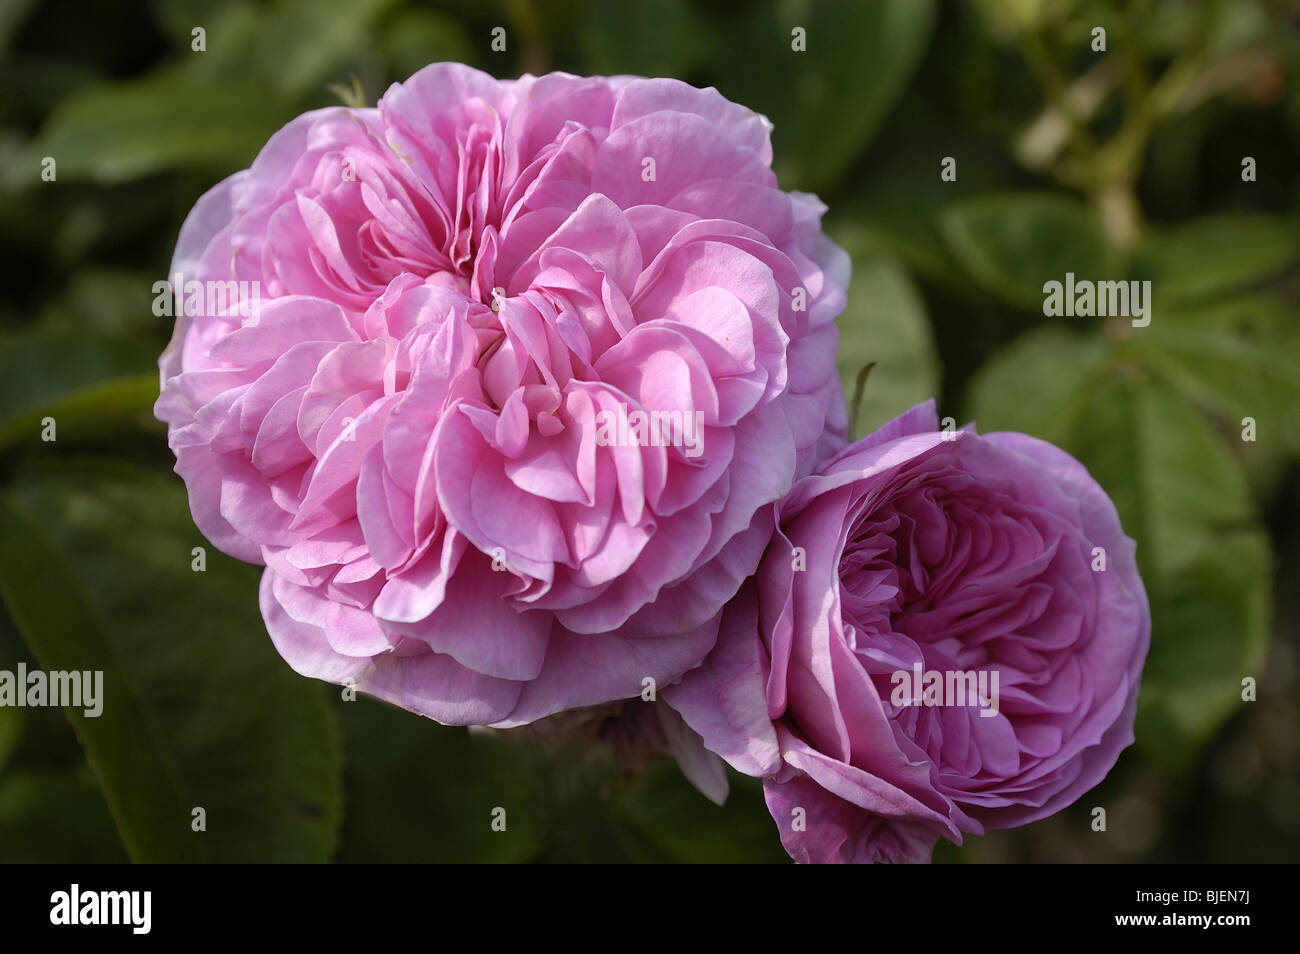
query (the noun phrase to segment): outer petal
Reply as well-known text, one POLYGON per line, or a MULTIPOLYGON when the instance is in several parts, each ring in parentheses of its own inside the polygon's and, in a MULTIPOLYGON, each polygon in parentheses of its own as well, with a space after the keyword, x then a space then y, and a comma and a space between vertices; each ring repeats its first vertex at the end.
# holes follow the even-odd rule
POLYGON ((680 683, 663 691, 663 699, 681 714, 687 725, 702 737, 705 745, 742 773, 759 777, 776 773, 780 767, 780 752, 775 729, 768 715, 764 690, 769 668, 759 637, 756 597, 747 587, 728 606, 724 612, 717 644, 701 665, 687 673, 680 683))

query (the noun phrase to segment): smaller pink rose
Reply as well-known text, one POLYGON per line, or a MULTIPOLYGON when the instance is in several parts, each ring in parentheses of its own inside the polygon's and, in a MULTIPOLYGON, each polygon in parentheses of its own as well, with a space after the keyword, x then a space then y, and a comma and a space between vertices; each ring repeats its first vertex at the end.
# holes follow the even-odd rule
POLYGON ((1135 561, 1135 544, 1123 534, 1113 504, 1081 464, 1051 444, 1017 433, 939 432, 933 402, 918 406, 832 458, 776 505, 780 526, 755 577, 726 609, 718 642, 705 663, 664 694, 709 747, 742 772, 765 777, 765 795, 788 853, 801 862, 927 861, 936 839, 1026 824, 1064 809, 1100 781, 1132 739, 1138 687, 1150 637, 1149 607, 1135 561))

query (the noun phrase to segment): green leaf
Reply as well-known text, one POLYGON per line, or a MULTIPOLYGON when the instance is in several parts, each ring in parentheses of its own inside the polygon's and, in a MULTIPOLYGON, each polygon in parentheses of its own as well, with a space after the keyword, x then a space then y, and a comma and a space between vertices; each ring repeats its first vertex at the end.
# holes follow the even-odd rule
POLYGON ((35 0, 5 0, 0 6, 0 52, 8 53, 13 38, 36 5, 35 0))
POLYGON ((338 860, 345 862, 671 862, 780 861, 786 859, 763 801, 759 781, 731 775, 732 792, 725 807, 719 808, 694 789, 671 760, 654 760, 645 770, 628 768, 607 744, 585 736, 550 735, 526 730, 476 732, 442 726, 363 696, 353 701, 335 700, 348 741, 347 813, 338 860), (505 831, 493 831, 491 824, 495 808, 505 808, 505 831))
POLYGON ((257 610, 257 571, 207 548, 205 573, 191 571, 192 547, 205 545, 191 521, 184 492, 178 483, 128 465, 82 459, 48 462, 21 470, 0 503, 0 591, 15 621, 43 669, 103 671, 102 714, 88 718, 80 708, 66 711, 95 770, 126 847, 136 861, 325 861, 332 853, 340 812, 340 758, 337 725, 322 700, 323 688, 294 674, 275 654, 257 610), (191 831, 192 808, 206 809, 206 832, 191 831))
POLYGON ((36 447, 43 443, 44 422, 49 419, 54 422, 56 439, 66 441, 92 439, 103 441, 124 427, 140 425, 160 427, 150 413, 159 391, 158 375, 147 374, 109 380, 84 387, 62 396, 37 409, 16 415, 0 422, 0 452, 21 443, 36 447))
POLYGON ((281 0, 270 12, 254 37, 253 55, 260 74, 266 76, 275 88, 288 97, 295 97, 323 84, 331 78, 334 70, 364 47, 367 32, 378 18, 396 0, 281 0))
POLYGON ((1074 333, 1058 323, 1032 330, 1016 339, 984 365, 971 384, 967 404, 968 418, 976 423, 980 431, 1008 430, 1024 432, 1058 443, 1065 439, 1081 405, 1088 400, 1088 385, 1104 372, 1105 342, 1095 335, 1074 333))
POLYGON ((650 766, 630 787, 619 793, 614 803, 614 813, 627 841, 637 846, 637 852, 644 860, 669 863, 738 864, 789 863, 789 858, 781 846, 777 827, 764 803, 761 781, 728 771, 730 792, 724 806, 714 805, 691 786, 673 762, 663 762, 650 766))
POLYGON ((1138 742, 1150 758, 1175 768, 1185 767, 1197 743, 1208 741, 1220 724, 1246 704, 1241 698, 1243 677, 1253 677, 1257 683, 1262 679, 1271 614, 1271 585, 1274 569, 1267 536, 1263 529, 1243 529, 1220 535, 1211 548, 1169 574, 1158 576, 1149 584, 1153 616, 1152 644, 1139 699, 1138 742))
POLYGON ((867 380, 857 421, 859 433, 867 433, 918 403, 934 395, 938 387, 938 362, 924 304, 907 271, 892 258, 861 253, 863 238, 853 230, 838 230, 834 233, 853 257, 854 266, 846 310, 838 320, 840 335, 838 362, 846 397, 852 399, 856 377, 863 365, 876 362, 867 380))
MULTIPOLYGON (((273 0, 264 4, 232 3, 210 0, 151 0, 159 26, 179 50, 188 76, 220 84, 254 81, 262 88, 264 96, 289 106, 312 92, 323 93, 329 80, 344 80, 349 69, 368 75, 373 69, 373 29, 396 0, 273 0), (193 29, 201 26, 205 30, 203 51, 193 51, 193 29)), ((406 22, 414 28, 406 40, 408 49, 432 39, 420 67, 435 60, 447 50, 420 28, 425 21, 415 17, 406 22)))
POLYGON ((22 735, 22 709, 5 706, 0 708, 0 776, 2 776, 5 767, 17 747, 22 735))
POLYGON ((129 81, 88 87, 59 102, 31 148, 24 167, 10 172, 21 184, 38 185, 42 156, 56 159, 58 181, 87 180, 106 186, 181 167, 222 173, 248 166, 270 135, 292 115, 285 105, 266 93, 265 87, 246 78, 226 78, 219 83, 176 67, 168 67, 129 81))
POLYGON ((1146 362, 1176 384, 1192 400, 1219 413, 1230 435, 1239 435, 1244 417, 1254 418, 1256 426, 1256 446, 1293 453, 1300 452, 1300 419, 1294 411, 1300 404, 1300 320, 1293 308, 1278 300, 1263 296, 1251 296, 1195 308, 1189 302, 1162 312, 1161 317, 1134 339, 1146 362))
POLYGON ((993 294, 1018 307, 1041 312, 1046 281, 1064 282, 1068 273, 1073 272, 1077 280, 1113 280, 1119 278, 1115 255, 1094 215, 1078 201, 1060 195, 1044 193, 1002 193, 961 200, 947 206, 939 214, 939 229, 954 256, 976 282, 993 294))
POLYGON ((1152 281, 1152 298, 1162 303, 1182 299, 1202 298, 1249 285, 1279 272, 1300 257, 1300 228, 1292 221, 1273 216, 1247 216, 1235 215, 1201 219, 1146 240, 1134 254, 1134 278, 1152 281))
POLYGON ((880 139, 889 142, 891 148, 873 150, 870 165, 852 177, 851 191, 833 203, 836 216, 850 217, 863 228, 871 246, 898 256, 917 276, 968 301, 981 294, 946 247, 937 225, 937 212, 958 199, 1007 188, 1014 180, 1015 168, 1001 154, 990 149, 986 141, 972 132, 953 127, 950 115, 938 112, 914 84, 880 132, 880 139), (944 157, 956 160, 956 180, 947 181, 940 177, 944 157), (944 148, 936 152, 938 141, 944 148))
POLYGON ((157 357, 170 330, 152 315, 152 282, 137 273, 102 269, 86 269, 75 273, 65 292, 46 307, 37 322, 10 332, 0 332, 0 448, 20 440, 40 441, 40 418, 55 415, 63 438, 65 425, 98 434, 99 429, 141 417, 151 422, 150 409, 158 393, 157 357))
POLYGON ((119 380, 152 378, 155 399, 159 388, 157 373, 145 370, 156 362, 158 352, 150 342, 127 337, 79 333, 75 330, 39 325, 19 332, 0 335, 0 422, 38 410, 88 386, 119 380))
POLYGON ((845 3, 834 0, 809 0, 805 2, 780 2, 751 16, 730 19, 719 32, 730 39, 730 47, 719 59, 719 88, 725 95, 768 116, 774 124, 774 166, 783 186, 822 191, 838 181, 862 151, 917 69, 936 18, 932 0, 879 0, 845 3), (806 31, 806 51, 792 49, 796 27, 806 31))
POLYGON ((582 48, 585 59, 584 68, 591 73, 607 75, 682 76, 708 51, 705 32, 686 0, 623 0, 619 4, 591 3, 582 12, 580 19, 582 48))
POLYGON ((1068 439, 1102 486, 1114 495, 1126 530, 1139 541, 1139 557, 1144 571, 1168 576, 1215 552, 1225 535, 1253 528, 1256 517, 1241 468, 1201 414, 1161 381, 1147 377, 1127 365, 1120 365, 1098 385, 1088 401, 1081 404, 1068 439))
POLYGON ((123 863, 129 860, 114 830, 113 823, 91 772, 83 764, 75 770, 22 769, 0 775, 0 864, 83 864, 123 863))
POLYGON ((520 743, 437 723, 364 696, 345 702, 336 690, 332 707, 339 712, 347 745, 347 813, 338 859, 345 862, 402 862, 411 863, 522 862, 532 860, 540 851, 548 828, 550 792, 540 783, 547 771, 543 754, 520 743), (493 831, 493 808, 505 808, 505 831, 493 831))
POLYGON ((381 39, 382 51, 396 77, 404 79, 432 62, 472 62, 476 51, 461 22, 441 12, 416 8, 403 8, 385 23, 381 39))
POLYGON ((242 8, 244 4, 233 4, 225 0, 147 0, 149 12, 158 31, 173 42, 181 50, 191 53, 192 30, 202 25, 211 35, 213 24, 222 19, 223 7, 227 12, 242 8))

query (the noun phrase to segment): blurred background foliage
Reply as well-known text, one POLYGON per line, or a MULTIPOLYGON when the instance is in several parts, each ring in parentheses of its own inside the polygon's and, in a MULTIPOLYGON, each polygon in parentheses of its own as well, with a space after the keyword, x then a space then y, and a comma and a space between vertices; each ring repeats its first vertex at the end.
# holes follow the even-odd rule
POLYGON ((199 195, 223 176, 248 165, 269 134, 295 115, 359 88, 368 102, 430 61, 457 59, 504 77, 549 70, 674 76, 719 90, 773 119, 777 170, 785 187, 816 191, 830 207, 827 225, 856 263, 839 358, 847 386, 873 360, 858 421, 864 431, 934 393, 943 415, 1051 439, 1082 459, 1115 499, 1141 560, 1156 623, 1134 745, 1100 788, 1051 820, 938 849, 944 861, 1271 861, 1300 859, 1300 678, 1297 674, 1300 540, 1300 6, 1293 0, 558 0, 95 0, 0 0, 0 594, 0 668, 105 669, 107 706, 99 720, 47 709, 0 708, 0 861, 224 860, 783 861, 757 782, 736 777, 725 809, 706 802, 666 761, 629 773, 602 747, 543 747, 442 726, 295 676, 274 654, 255 607, 258 572, 208 549, 205 575, 190 570, 197 534, 151 405, 170 320, 152 317, 153 283, 164 278, 179 225, 199 195), (1042 284, 1069 271, 1080 278, 1152 281, 1152 323, 1043 317, 1042 284), (192 807, 207 809, 208 832, 190 832, 192 807), (1091 807, 1107 807, 1108 831, 1091 831, 1091 807), (495 806, 508 809, 506 834, 488 826, 495 806), (1258 702, 1241 701, 1245 676, 1259 680, 1258 702), (57 443, 39 439, 44 417, 57 419, 57 443), (806 53, 791 50, 794 27, 806 29, 806 53), (489 47, 496 26, 507 28, 507 50, 489 47), (56 159, 56 181, 41 180, 43 157, 56 159), (1256 441, 1242 440, 1243 417, 1256 421, 1256 441), (943 158, 955 159, 955 181, 940 178, 943 158))

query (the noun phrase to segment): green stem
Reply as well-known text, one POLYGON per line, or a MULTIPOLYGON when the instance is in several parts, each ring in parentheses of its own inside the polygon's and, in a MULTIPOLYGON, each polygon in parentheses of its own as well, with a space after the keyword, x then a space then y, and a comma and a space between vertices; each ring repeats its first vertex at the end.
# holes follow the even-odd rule
POLYGON ((865 385, 868 375, 875 366, 877 362, 870 362, 861 368, 856 377, 855 387, 849 410, 848 433, 850 440, 856 439, 857 433, 857 423, 860 409, 864 394, 865 385))

